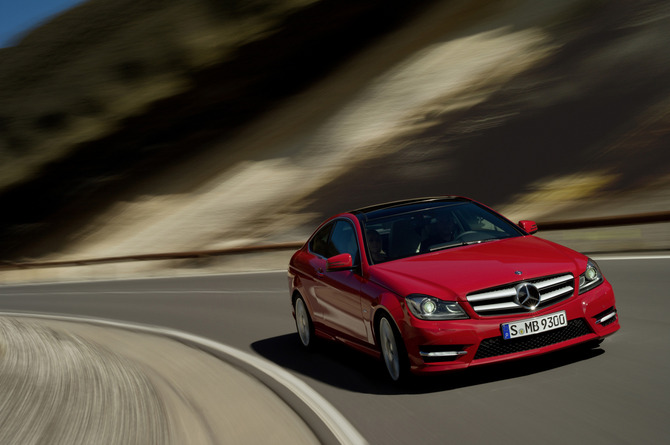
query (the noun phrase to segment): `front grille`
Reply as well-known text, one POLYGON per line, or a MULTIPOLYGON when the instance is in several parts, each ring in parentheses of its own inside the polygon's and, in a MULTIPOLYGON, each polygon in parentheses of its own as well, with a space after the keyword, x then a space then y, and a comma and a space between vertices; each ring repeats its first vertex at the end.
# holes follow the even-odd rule
POLYGON ((568 322, 568 326, 558 329, 534 335, 508 340, 504 340, 502 336, 485 339, 481 342, 474 359, 481 359, 494 357, 536 349, 570 340, 576 338, 593 333, 584 319, 576 319, 568 322))
POLYGON ((568 272, 567 274, 556 275, 521 281, 470 293, 466 297, 475 312, 482 316, 495 316, 528 313, 529 310, 515 302, 516 292, 516 286, 523 282, 530 283, 536 286, 540 293, 540 301, 535 310, 550 306, 566 299, 574 294, 574 276, 568 272))

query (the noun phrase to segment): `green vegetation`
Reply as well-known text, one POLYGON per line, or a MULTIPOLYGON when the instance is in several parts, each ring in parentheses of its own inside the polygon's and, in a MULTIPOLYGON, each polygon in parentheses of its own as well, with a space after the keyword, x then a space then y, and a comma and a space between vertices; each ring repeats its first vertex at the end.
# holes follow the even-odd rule
POLYGON ((271 1, 267 0, 249 1, 177 0, 123 0, 119 1, 93 0, 71 10, 27 35, 17 46, 0 51, 0 189, 30 179, 45 165, 70 154, 81 144, 104 137, 116 131, 124 119, 146 113, 151 104, 194 88, 193 75, 207 68, 231 60, 239 48, 268 38, 282 29, 285 20, 292 14, 313 4, 316 0, 271 1))

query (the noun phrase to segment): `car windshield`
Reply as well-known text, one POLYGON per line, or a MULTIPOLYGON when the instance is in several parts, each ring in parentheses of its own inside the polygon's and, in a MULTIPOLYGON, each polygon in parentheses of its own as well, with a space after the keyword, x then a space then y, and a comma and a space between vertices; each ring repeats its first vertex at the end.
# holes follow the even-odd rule
POLYGON ((366 246, 370 263, 374 264, 450 248, 520 236, 524 234, 516 226, 492 212, 472 202, 457 202, 420 209, 413 208, 409 211, 401 207, 394 213, 368 219, 363 222, 366 246))

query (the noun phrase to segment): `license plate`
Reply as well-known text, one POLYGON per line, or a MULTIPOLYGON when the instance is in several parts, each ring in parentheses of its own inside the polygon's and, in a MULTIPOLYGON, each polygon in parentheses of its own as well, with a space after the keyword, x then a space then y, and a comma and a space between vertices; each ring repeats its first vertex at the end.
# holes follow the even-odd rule
POLYGON ((540 333, 567 326, 567 320, 565 311, 554 313, 539 317, 517 321, 515 322, 502 324, 501 327, 504 339, 511 339, 540 333))

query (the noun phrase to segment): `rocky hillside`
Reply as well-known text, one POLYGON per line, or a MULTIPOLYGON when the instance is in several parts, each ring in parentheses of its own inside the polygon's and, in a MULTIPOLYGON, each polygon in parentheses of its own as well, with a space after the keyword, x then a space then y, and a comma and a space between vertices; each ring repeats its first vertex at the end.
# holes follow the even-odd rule
POLYGON ((6 210, 0 223, 0 237, 4 252, 13 251, 17 240, 62 227, 61 212, 91 215, 90 207, 104 206, 122 190, 166 167, 186 160, 212 141, 220 140, 289 96, 304 89, 375 38, 394 28, 419 8, 394 1, 345 2, 329 0, 251 0, 222 2, 209 0, 122 0, 116 1, 90 0, 28 34, 17 46, 0 50, 0 203, 6 210))
POLYGON ((489 2, 472 0, 423 2, 410 8, 405 2, 229 2, 230 8, 217 9, 218 2, 194 2, 134 2, 130 10, 103 12, 108 2, 91 1, 32 34, 18 46, 2 52, 0 123, 3 163, 3 252, 7 257, 78 257, 222 247, 277 240, 299 240, 326 214, 376 202, 421 195, 464 194, 500 208, 512 217, 549 218, 615 213, 624 210, 650 210, 670 202, 670 54, 667 50, 670 6, 661 1, 550 0, 489 2), (109 27, 92 24, 109 18, 109 27))

